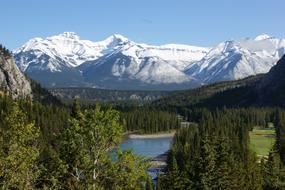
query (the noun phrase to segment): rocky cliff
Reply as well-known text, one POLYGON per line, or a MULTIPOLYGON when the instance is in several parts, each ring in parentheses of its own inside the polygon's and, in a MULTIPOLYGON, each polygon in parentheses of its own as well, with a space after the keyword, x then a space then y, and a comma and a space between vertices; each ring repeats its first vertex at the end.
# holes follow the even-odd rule
POLYGON ((24 75, 18 68, 14 63, 13 59, 11 57, 2 55, 0 53, 0 87, 1 91, 3 91, 7 92, 14 98, 22 97, 23 98, 31 98, 32 96, 32 91, 30 83, 26 77, 24 75))

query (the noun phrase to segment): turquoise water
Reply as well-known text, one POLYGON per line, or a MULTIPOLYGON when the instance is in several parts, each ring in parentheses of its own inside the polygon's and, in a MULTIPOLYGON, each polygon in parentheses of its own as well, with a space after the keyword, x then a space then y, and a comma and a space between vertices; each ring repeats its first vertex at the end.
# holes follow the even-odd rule
POLYGON ((123 141, 120 145, 120 148, 123 150, 132 150, 136 155, 150 157, 155 157, 166 152, 170 147, 172 139, 172 137, 167 137, 165 138, 145 139, 127 139, 123 141))

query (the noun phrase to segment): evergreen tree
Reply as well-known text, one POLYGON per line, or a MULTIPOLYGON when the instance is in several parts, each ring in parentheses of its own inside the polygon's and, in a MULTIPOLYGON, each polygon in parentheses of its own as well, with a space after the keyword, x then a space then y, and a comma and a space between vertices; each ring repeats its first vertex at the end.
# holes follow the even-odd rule
POLYGON ((229 164, 230 155, 229 148, 229 143, 225 137, 218 137, 217 141, 216 150, 217 153, 216 156, 215 183, 215 184, 213 187, 213 189, 217 189, 230 190, 232 189, 230 177, 231 168, 229 164))
POLYGON ((208 136, 205 136, 202 142, 201 151, 199 170, 200 170, 199 173, 200 182, 199 189, 210 190, 214 187, 215 179, 215 155, 215 151, 213 145, 212 147, 208 136))

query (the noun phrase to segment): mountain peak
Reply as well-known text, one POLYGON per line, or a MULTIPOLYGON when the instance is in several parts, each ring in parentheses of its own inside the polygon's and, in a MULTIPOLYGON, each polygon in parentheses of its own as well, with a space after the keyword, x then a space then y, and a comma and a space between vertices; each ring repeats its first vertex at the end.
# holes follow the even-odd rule
POLYGON ((67 38, 74 39, 79 39, 80 37, 74 32, 65 32, 59 35, 60 36, 67 38))
POLYGON ((112 37, 116 39, 120 39, 126 41, 124 40, 128 40, 129 39, 124 36, 120 34, 113 34, 112 37))
POLYGON ((267 34, 260 34, 262 35, 258 35, 255 39, 257 41, 268 39, 274 38, 273 37, 267 34))
POLYGON ((129 39, 120 34, 114 34, 112 35, 105 40, 106 41, 110 43, 115 42, 128 42, 129 40, 129 39))

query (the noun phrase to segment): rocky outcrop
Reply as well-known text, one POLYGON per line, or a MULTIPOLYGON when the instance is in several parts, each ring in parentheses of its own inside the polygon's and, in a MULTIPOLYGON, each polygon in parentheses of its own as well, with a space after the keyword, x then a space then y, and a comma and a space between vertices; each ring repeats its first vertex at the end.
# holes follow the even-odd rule
POLYGON ((32 98, 32 91, 30 83, 24 75, 18 68, 14 63, 13 59, 12 58, 8 58, 1 55, 0 56, 0 87, 1 91, 3 91, 7 92, 14 98, 19 98, 17 97, 26 98, 32 98))

